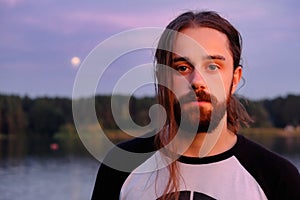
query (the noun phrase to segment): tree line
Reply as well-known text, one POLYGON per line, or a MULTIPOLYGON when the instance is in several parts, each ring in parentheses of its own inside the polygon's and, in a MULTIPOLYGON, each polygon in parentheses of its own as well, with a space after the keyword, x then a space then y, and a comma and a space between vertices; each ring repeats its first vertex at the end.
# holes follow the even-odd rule
MULTIPOLYGON (((70 126, 74 126, 72 110, 72 101, 70 98, 54 97, 56 98, 44 97, 30 98, 26 96, 22 97, 14 95, 0 95, 0 137, 27 135, 46 136, 51 137, 63 127, 70 126)), ((273 99, 251 100, 242 98, 241 101, 251 116, 254 120, 252 127, 272 127, 283 128, 288 125, 296 126, 300 125, 300 95, 291 95, 283 97, 278 97, 273 99)), ((149 109, 156 101, 154 97, 130 97, 129 105, 118 103, 118 112, 121 116, 128 108, 131 117, 134 122, 142 126, 146 125, 150 122, 149 113, 149 109)), ((118 129, 118 126, 114 119, 111 109, 111 97, 108 95, 100 95, 95 97, 95 109, 100 125, 105 129, 118 129)), ((127 97, 123 96, 118 96, 116 101, 124 102, 121 100, 127 97)))

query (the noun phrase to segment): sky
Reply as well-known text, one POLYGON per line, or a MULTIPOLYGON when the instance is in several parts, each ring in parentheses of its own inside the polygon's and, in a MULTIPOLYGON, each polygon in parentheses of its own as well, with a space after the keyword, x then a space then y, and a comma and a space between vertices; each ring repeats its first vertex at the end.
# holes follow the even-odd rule
MULTIPOLYGON (((257 0, 242 1, 192 0, 188 1, 166 0, 158 0, 144 1, 136 0, 120 1, 112 0, 106 1, 86 0, 0 0, 0 94, 10 94, 33 97, 47 96, 52 97, 71 97, 76 77, 83 62, 97 45, 109 38, 124 31, 142 27, 164 27, 174 18, 186 10, 214 10, 227 19, 240 31, 243 39, 243 46, 242 63, 244 67, 243 75, 246 81, 244 86, 239 89, 238 93, 250 99, 257 99, 274 98, 291 94, 300 95, 300 67, 297 60, 300 55, 300 2, 296 0, 261 1, 257 0)), ((98 93, 106 93, 114 85, 116 80, 133 67, 140 64, 152 62, 151 54, 143 52, 137 52, 123 56, 116 60, 106 72, 106 78, 99 82, 98 93)), ((155 91, 148 85, 141 94, 147 95, 155 91)))

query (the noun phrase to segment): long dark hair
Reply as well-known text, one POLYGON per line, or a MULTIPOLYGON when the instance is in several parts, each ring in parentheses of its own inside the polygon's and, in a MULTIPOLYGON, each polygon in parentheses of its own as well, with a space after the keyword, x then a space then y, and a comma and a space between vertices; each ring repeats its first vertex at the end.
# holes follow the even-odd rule
MULTIPOLYGON (((212 28, 226 35, 229 42, 229 47, 233 60, 233 71, 239 66, 241 66, 242 39, 240 34, 227 20, 223 18, 217 13, 212 11, 194 12, 189 11, 182 14, 168 24, 159 41, 155 54, 155 60, 156 66, 155 71, 157 80, 156 89, 158 101, 165 108, 167 115, 167 119, 163 129, 156 136, 155 140, 157 149, 161 148, 168 144, 172 138, 176 135, 178 127, 175 118, 174 107, 175 97, 173 93, 163 85, 168 85, 171 81, 169 72, 165 66, 172 66, 172 49, 176 33, 186 28, 201 27, 212 28)), ((236 133, 242 124, 247 126, 251 119, 242 105, 235 96, 231 96, 227 106, 227 123, 228 129, 235 133, 236 133)), ((170 176, 167 186, 161 199, 178 199, 178 169, 175 161, 168 166, 169 170, 170 176), (173 196, 169 195, 173 192, 173 196)))

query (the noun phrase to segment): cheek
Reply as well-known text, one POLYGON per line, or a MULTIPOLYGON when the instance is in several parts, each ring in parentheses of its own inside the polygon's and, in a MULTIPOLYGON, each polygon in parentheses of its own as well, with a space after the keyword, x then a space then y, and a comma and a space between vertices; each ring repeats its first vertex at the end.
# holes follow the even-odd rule
POLYGON ((226 99, 228 99, 228 97, 232 95, 232 91, 231 93, 232 89, 232 82, 233 78, 232 74, 230 74, 232 75, 227 78, 225 84, 224 82, 226 94, 227 98, 226 99))
POLYGON ((223 74, 217 74, 219 75, 215 75, 215 76, 208 79, 206 79, 207 85, 207 87, 209 91, 209 93, 213 95, 217 98, 218 102, 222 102, 226 101, 229 89, 228 86, 228 80, 225 79, 227 78, 221 75, 223 74))
POLYGON ((190 84, 185 77, 181 76, 173 76, 173 82, 171 86, 169 87, 175 95, 175 97, 176 95, 178 99, 179 98, 183 96, 189 92, 191 87, 190 88, 190 84))

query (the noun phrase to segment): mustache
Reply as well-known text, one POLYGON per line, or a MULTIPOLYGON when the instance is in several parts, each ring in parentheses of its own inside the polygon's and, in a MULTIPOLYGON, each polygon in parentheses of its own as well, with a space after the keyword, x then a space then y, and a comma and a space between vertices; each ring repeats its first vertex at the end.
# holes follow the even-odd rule
POLYGON ((206 92, 202 90, 198 91, 191 91, 185 95, 180 98, 179 101, 179 102, 183 103, 187 103, 195 101, 202 101, 209 102, 213 104, 216 104, 218 102, 217 98, 213 95, 206 92))

